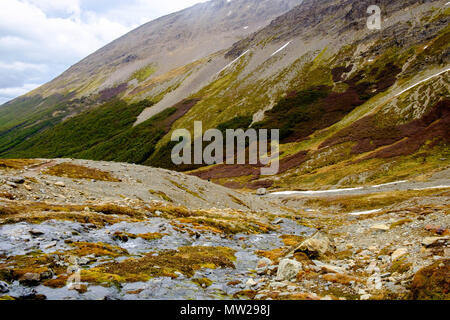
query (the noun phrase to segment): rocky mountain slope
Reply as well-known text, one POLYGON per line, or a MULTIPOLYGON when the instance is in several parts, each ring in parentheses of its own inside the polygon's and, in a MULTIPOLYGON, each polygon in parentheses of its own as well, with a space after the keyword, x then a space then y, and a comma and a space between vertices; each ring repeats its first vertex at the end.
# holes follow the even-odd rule
POLYGON ((0 109, 0 156, 5 157, 38 157, 49 158, 68 157, 136 163, 183 171, 234 188, 312 189, 365 184, 378 184, 407 179, 426 180, 432 174, 448 167, 449 109, 449 8, 446 1, 375 1, 382 9, 382 30, 369 30, 366 25, 368 16, 367 9, 373 1, 323 1, 305 1, 294 8, 295 2, 213 1, 158 20, 120 39, 83 61, 56 80, 40 89, 46 100, 36 95, 21 98, 0 109), (192 129, 194 120, 202 120, 204 130, 211 128, 273 128, 281 130, 281 171, 276 177, 260 177, 258 166, 216 166, 205 168, 190 166, 174 166, 169 159, 173 144, 169 140, 172 131, 179 128, 192 129), (187 26, 195 28, 185 34, 165 32, 161 39, 165 48, 155 51, 155 55, 161 54, 168 62, 152 57, 142 62, 143 51, 152 48, 153 31, 171 24, 178 30, 187 26), (214 22, 212 31, 231 41, 212 46, 202 37, 209 32, 209 22, 214 22), (90 72, 104 79, 87 84, 85 74, 90 72), (133 47, 128 43, 147 41, 149 47, 133 47), (260 29, 259 24, 278 15, 272 22, 260 29), (186 47, 186 39, 192 39, 194 51, 186 47), (199 17, 201 11, 205 16, 194 24, 191 20, 199 17), (165 53, 173 47, 173 54, 165 53))

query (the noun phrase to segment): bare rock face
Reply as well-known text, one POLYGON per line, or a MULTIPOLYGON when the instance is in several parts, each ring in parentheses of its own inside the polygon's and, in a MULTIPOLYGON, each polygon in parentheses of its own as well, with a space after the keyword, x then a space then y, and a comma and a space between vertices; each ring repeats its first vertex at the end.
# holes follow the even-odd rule
POLYGON ((305 253, 308 257, 313 258, 318 258, 332 251, 333 249, 332 244, 330 240, 327 236, 322 233, 318 232, 312 237, 304 241, 295 251, 295 253, 300 252, 305 253))

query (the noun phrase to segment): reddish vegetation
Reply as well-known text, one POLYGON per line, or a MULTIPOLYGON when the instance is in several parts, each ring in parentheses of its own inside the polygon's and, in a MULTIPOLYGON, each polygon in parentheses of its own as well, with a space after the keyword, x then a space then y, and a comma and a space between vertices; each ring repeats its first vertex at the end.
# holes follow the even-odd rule
POLYGON ((175 113, 174 113, 159 124, 164 130, 164 131, 168 132, 170 129, 173 123, 186 114, 191 108, 195 106, 195 104, 201 99, 187 99, 180 102, 173 106, 173 107, 177 109, 175 113))
MULTIPOLYGON (((228 182, 224 185, 230 188, 237 189, 245 187, 250 189, 267 188, 271 187, 273 185, 273 181, 269 180, 255 181, 261 177, 260 173, 261 165, 231 165, 221 164, 206 170, 195 172, 191 174, 205 180, 214 179, 232 178, 246 176, 253 176, 254 178, 248 183, 244 185, 237 182, 228 182)), ((308 151, 302 151, 298 153, 280 160, 280 165, 279 174, 298 166, 308 159, 308 151)))
POLYGON ((390 146, 368 156, 364 159, 381 158, 387 158, 411 154, 415 152, 426 142, 438 138, 448 143, 450 136, 449 132, 450 124, 450 100, 447 99, 440 102, 429 112, 420 119, 414 120, 406 124, 395 126, 379 127, 376 123, 376 117, 372 115, 365 117, 337 134, 323 143, 320 148, 332 146, 351 141, 356 143, 352 150, 352 154, 359 154, 372 151, 384 146, 390 146))
POLYGON ((113 88, 110 88, 100 91, 100 101, 107 101, 112 99, 116 97, 122 93, 122 92, 126 91, 128 87, 127 83, 123 83, 113 88))

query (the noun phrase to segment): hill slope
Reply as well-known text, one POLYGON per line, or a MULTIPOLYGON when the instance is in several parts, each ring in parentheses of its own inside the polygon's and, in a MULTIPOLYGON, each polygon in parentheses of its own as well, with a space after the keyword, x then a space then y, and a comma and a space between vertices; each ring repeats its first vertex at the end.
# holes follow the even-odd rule
MULTIPOLYGON (((86 106, 97 106, 55 126, 66 114, 67 105, 59 106, 58 101, 68 97, 50 96, 55 102, 51 120, 43 117, 39 98, 23 98, 12 103, 17 110, 15 120, 24 121, 16 128, 0 113, 2 128, 0 153, 4 157, 75 157, 99 160, 127 161, 178 170, 195 170, 192 174, 235 188, 313 188, 336 185, 352 186, 369 183, 383 183, 403 179, 426 179, 430 174, 449 165, 449 30, 449 8, 445 1, 375 1, 382 8, 383 20, 381 31, 366 28, 367 10, 373 1, 342 0, 307 1, 278 17, 265 27, 235 43, 225 50, 225 44, 192 56, 195 61, 186 64, 170 62, 164 71, 151 63, 133 73, 108 71, 116 61, 115 47, 127 39, 121 39, 81 63, 75 70, 83 70, 91 60, 99 72, 106 63, 111 63, 106 74, 110 80, 91 85, 88 91, 98 93, 71 100, 70 111, 77 114, 86 106), (192 129, 194 120, 202 120, 204 129, 229 127, 280 128, 282 136, 281 173, 275 177, 259 177, 259 167, 244 166, 234 167, 220 165, 209 168, 177 167, 170 163, 170 133, 177 128, 192 129), (116 110, 120 113, 120 124, 108 125, 116 110), (104 126, 92 125, 96 119, 104 119, 104 126), (46 126, 53 127, 31 137, 35 132, 46 126), (25 120, 31 116, 40 120, 34 123, 25 120), (129 79, 125 84, 114 79, 129 79)), ((229 5, 222 2, 211 2, 219 8, 211 16, 220 20, 229 5)), ((178 46, 179 42, 168 34, 162 38, 167 46, 178 46)), ((196 30, 196 39, 206 47, 201 31, 196 30)), ((280 2, 279 12, 294 2, 280 2)), ((127 53, 139 56, 139 48, 127 53)), ((237 6, 248 2, 232 1, 237 6)), ((85 90, 76 89, 73 97, 85 90)))

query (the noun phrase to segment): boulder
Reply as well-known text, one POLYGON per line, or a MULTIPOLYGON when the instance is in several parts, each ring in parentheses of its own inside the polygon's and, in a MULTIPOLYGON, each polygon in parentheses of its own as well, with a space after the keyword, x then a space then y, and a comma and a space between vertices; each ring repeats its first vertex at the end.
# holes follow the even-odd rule
POLYGON ((319 232, 312 237, 303 241, 300 245, 295 251, 295 253, 300 252, 305 253, 308 257, 313 259, 325 255, 333 250, 331 242, 329 238, 325 235, 319 232))
POLYGON ((19 280, 20 283, 27 286, 35 286, 39 285, 40 281, 41 281, 41 277, 39 273, 27 273, 23 275, 19 280))
POLYGON ((285 259, 280 262, 276 279, 278 281, 291 280, 295 278, 300 271, 302 271, 302 264, 295 260, 285 259))
POLYGON ((426 246, 424 247, 428 247, 435 246, 440 244, 444 244, 450 240, 450 238, 449 236, 446 236, 442 237, 428 237, 423 239, 422 241, 422 245, 426 246))

